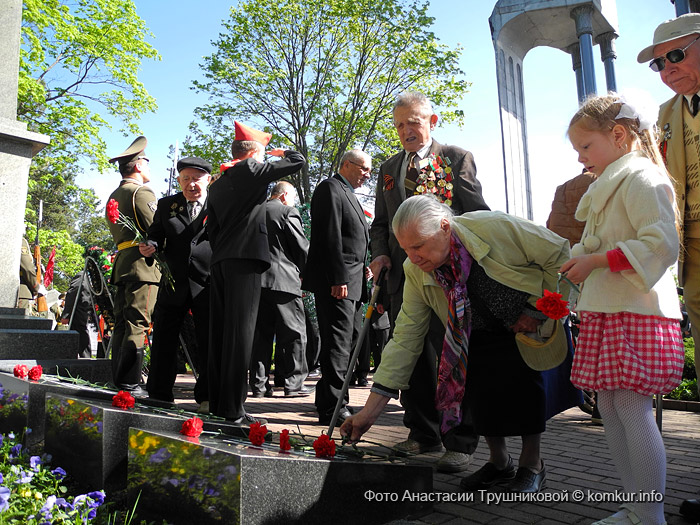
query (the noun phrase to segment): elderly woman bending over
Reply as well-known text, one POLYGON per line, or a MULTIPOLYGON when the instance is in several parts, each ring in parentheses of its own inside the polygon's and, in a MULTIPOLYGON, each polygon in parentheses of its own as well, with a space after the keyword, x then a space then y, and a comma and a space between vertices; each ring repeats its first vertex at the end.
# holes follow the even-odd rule
POLYGON ((429 196, 415 196, 406 200, 398 209, 392 224, 398 242, 406 252, 404 301, 397 320, 393 338, 385 348, 380 366, 374 376, 374 386, 365 406, 359 413, 347 419, 339 431, 354 443, 372 426, 389 400, 406 388, 426 335, 432 309, 446 325, 435 403, 441 414, 441 432, 447 432, 460 421, 463 411, 471 409, 476 432, 485 437, 490 451, 489 463, 460 481, 464 490, 477 491, 501 484, 515 492, 537 492, 545 486, 545 468, 540 456, 540 438, 545 429, 545 396, 540 372, 530 369, 521 358, 515 339, 516 332, 534 332, 545 317, 533 306, 545 289, 556 290, 558 269, 569 257, 569 242, 550 231, 531 222, 499 212, 477 211, 454 217, 450 208, 429 196), (517 471, 507 450, 505 436, 521 435, 523 445, 517 471))

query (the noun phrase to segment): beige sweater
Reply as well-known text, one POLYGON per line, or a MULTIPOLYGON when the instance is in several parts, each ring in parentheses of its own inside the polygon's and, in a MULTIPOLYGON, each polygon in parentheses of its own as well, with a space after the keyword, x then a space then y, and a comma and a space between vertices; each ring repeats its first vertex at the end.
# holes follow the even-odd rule
POLYGON ((657 166, 637 150, 626 155, 609 165, 583 196, 576 212, 576 219, 587 221, 582 240, 572 248, 572 256, 605 252, 620 247, 634 269, 613 273, 607 268, 595 269, 583 283, 576 310, 613 313, 622 311, 680 319, 680 311, 675 282, 669 268, 676 262, 679 246, 673 206, 674 195, 670 180, 657 166))

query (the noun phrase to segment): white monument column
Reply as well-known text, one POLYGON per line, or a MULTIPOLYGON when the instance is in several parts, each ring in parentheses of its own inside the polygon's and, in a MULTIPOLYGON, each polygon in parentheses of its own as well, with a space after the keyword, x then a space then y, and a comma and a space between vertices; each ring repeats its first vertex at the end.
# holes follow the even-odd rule
POLYGON ((0 0, 0 198, 3 202, 0 206, 0 294, 0 307, 15 307, 19 282, 19 268, 25 209, 28 189, 28 175, 31 158, 50 142, 48 136, 27 131, 27 125, 17 121, 17 104, 22 0, 0 0))
POLYGON ((579 101, 591 93, 595 93, 595 81, 592 49, 593 37, 606 33, 617 33, 617 17, 615 0, 498 0, 489 20, 496 59, 496 70, 502 131, 503 160, 506 198, 506 212, 532 220, 533 215, 528 150, 527 126, 523 84, 524 59, 529 50, 539 46, 545 46, 561 50, 571 54, 579 101), (571 18, 575 18, 576 24, 571 24, 571 18))

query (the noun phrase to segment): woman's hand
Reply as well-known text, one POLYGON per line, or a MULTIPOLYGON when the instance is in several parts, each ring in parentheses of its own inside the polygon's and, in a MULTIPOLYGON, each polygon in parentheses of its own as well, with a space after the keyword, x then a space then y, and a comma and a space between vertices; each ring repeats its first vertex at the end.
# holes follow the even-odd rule
POLYGON ((600 268, 609 268, 606 254, 588 254, 571 258, 570 260, 563 264, 559 271, 562 273, 566 273, 566 277, 575 284, 583 282, 590 274, 594 270, 600 268))
POLYGON ((523 332, 529 333, 536 332, 539 325, 540 325, 541 321, 534 318, 523 313, 513 325, 509 327, 512 331, 516 333, 523 332))
POLYGON ((371 391, 363 409, 358 413, 346 419, 340 427, 340 433, 350 444, 357 443, 363 434, 369 430, 381 413, 388 402, 390 398, 371 391))

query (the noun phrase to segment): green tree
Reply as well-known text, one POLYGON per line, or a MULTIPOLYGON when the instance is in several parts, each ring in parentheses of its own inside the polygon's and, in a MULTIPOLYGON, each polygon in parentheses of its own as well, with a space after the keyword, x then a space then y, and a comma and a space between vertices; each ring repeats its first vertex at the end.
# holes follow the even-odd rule
MULTIPOLYGON (((24 0, 20 56, 18 102, 18 119, 27 123, 30 130, 49 135, 52 143, 33 159, 30 174, 26 221, 35 225, 39 200, 44 200, 44 219, 41 232, 52 232, 60 238, 63 245, 77 242, 84 246, 104 242, 106 225, 100 228, 97 221, 103 216, 97 209, 99 202, 93 191, 77 187, 75 180, 85 164, 92 164, 102 172, 107 166, 106 145, 99 132, 117 122, 124 133, 138 134, 136 122, 140 114, 156 110, 156 103, 136 77, 141 63, 145 59, 159 59, 158 53, 146 40, 151 34, 137 14, 134 0, 24 0)), ((57 271, 72 275, 75 269, 71 258, 61 256, 57 258, 57 271)), ((42 255, 47 247, 42 241, 42 255)), ((71 247, 72 253, 83 250, 71 247)))
POLYGON ((396 96, 407 89, 421 90, 442 108, 441 117, 447 121, 461 118, 461 113, 453 108, 469 88, 457 64, 462 49, 450 50, 429 30, 435 19, 427 15, 428 3, 399 0, 325 0, 248 0, 233 8, 215 45, 217 51, 204 59, 205 82, 194 82, 195 89, 209 94, 213 102, 194 110, 198 120, 190 125, 190 135, 183 148, 189 154, 197 154, 220 163, 233 137, 233 119, 246 121, 273 133, 275 143, 298 150, 308 159, 308 164, 294 180, 302 202, 307 202, 317 181, 337 169, 341 155, 350 147, 361 147, 381 162, 398 144, 391 121, 391 105, 396 96))

